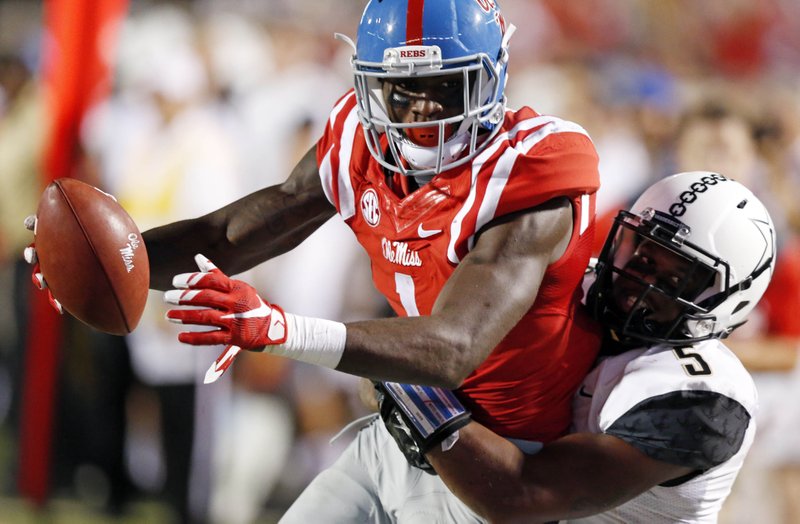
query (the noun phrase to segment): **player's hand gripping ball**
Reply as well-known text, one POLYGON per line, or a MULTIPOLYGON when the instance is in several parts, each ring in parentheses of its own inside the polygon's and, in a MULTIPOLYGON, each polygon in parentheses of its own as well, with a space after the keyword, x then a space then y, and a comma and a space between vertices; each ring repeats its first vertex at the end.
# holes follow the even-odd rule
POLYGON ((35 284, 50 293, 50 302, 59 310, 64 309, 81 321, 98 330, 117 335, 124 335, 131 332, 139 322, 147 299, 149 286, 149 264, 146 249, 140 232, 135 223, 114 197, 90 185, 74 179, 62 178, 54 181, 46 187, 40 199, 36 216, 26 219, 26 226, 34 230, 34 244, 25 251, 26 260, 35 264, 33 278, 35 284))

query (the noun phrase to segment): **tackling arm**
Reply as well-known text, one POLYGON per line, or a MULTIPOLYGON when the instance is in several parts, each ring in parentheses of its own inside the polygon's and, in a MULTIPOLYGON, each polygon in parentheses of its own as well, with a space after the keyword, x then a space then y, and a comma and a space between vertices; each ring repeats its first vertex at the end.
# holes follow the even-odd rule
POLYGON ((143 233, 148 252, 152 289, 170 290, 173 275, 194 269, 194 254, 201 253, 207 255, 222 269, 229 274, 240 273, 262 262, 292 249, 311 234, 334 214, 335 210, 325 197, 318 174, 314 148, 312 147, 294 168, 289 178, 283 183, 260 190, 202 217, 180 221, 151 229, 143 233))
POLYGON ((656 485, 689 474, 691 469, 650 458, 622 440, 611 435, 583 433, 568 435, 548 444, 536 455, 525 455, 515 445, 477 423, 472 422, 460 430, 460 438, 454 447, 446 452, 434 447, 426 456, 437 472, 454 494, 475 511, 492 522, 535 522, 573 518, 595 514, 620 505, 656 485))
POLYGON ((430 316, 373 320, 347 324, 347 339, 344 354, 336 369, 368 378, 433 385, 455 389, 488 355, 530 308, 534 302, 547 266, 560 258, 570 241, 572 230, 572 206, 566 198, 559 198, 495 222, 481 233, 473 249, 458 266, 439 295, 430 316))

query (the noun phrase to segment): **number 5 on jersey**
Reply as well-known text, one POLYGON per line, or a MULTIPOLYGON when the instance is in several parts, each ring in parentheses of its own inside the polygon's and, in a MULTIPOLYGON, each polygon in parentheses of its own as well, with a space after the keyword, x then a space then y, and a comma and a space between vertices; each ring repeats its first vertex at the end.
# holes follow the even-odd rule
POLYGON ((692 376, 709 375, 711 374, 710 367, 700 354, 693 352, 686 351, 686 348, 678 347, 673 349, 674 352, 679 360, 691 359, 691 361, 682 365, 687 374, 692 376))

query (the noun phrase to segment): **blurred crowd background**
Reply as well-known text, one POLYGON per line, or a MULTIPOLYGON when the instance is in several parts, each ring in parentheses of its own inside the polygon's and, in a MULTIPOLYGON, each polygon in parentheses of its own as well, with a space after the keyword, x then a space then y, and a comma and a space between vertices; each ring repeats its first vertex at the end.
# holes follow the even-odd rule
MULTIPOLYGON (((334 436, 350 422, 369 412, 359 401, 356 378, 264 355, 244 355, 218 384, 202 386, 202 376, 221 348, 198 350, 177 343, 177 328, 165 321, 160 294, 153 292, 139 327, 128 337, 104 336, 67 317, 60 332, 51 455, 44 465, 26 455, 26 415, 39 407, 26 401, 26 349, 40 325, 27 306, 31 295, 30 268, 20 256, 32 237, 21 224, 35 210, 42 187, 42 154, 52 121, 40 62, 50 39, 43 22, 49 3, 24 0, 0 1, 0 289, 0 522, 273 522, 316 473, 335 458, 353 435, 334 436), (44 468, 48 489, 32 496, 20 479, 44 468)), ((800 338, 800 4, 796 0, 502 0, 505 18, 519 28, 512 41, 508 103, 579 122, 590 133, 600 154, 599 237, 603 238, 612 217, 654 179, 683 170, 714 170, 748 185, 767 204, 778 226, 778 269, 763 304, 729 342, 756 377, 761 401, 758 438, 720 520, 724 523, 800 523, 800 371, 796 363, 800 338)), ((82 116, 74 175, 113 193, 142 229, 205 213, 256 189, 282 181, 293 165, 316 140, 334 103, 350 87, 349 48, 333 32, 354 36, 365 0, 214 0, 175 2, 132 0, 104 51, 113 71, 112 89, 82 116)), ((390 314, 370 283, 368 263, 346 227, 336 217, 293 252, 243 275, 269 299, 294 313, 347 321, 390 314)))

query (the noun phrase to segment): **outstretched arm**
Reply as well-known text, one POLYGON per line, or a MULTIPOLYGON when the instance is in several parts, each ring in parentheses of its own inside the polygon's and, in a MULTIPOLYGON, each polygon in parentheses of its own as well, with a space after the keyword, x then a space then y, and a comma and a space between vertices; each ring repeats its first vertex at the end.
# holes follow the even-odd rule
POLYGON ((201 252, 209 257, 226 273, 235 274, 247 270, 264 261, 290 250, 301 242, 333 215, 335 210, 325 197, 318 174, 314 148, 312 147, 295 167, 287 180, 283 183, 260 190, 213 212, 197 218, 180 221, 151 229, 143 233, 149 256, 152 289, 169 290, 174 274, 195 270, 194 255, 201 252))
POLYGON ((479 514, 493 522, 539 522, 579 517, 598 513, 620 505, 654 486, 690 473, 691 469, 651 458, 617 437, 604 434, 579 433, 563 437, 547 445, 536 455, 525 455, 515 445, 473 421, 460 430, 458 443, 446 453, 435 447, 427 454, 427 458, 453 493, 479 514))
POLYGON ((179 340, 192 344, 227 344, 235 348, 223 353, 213 367, 209 381, 219 376, 229 365, 239 348, 262 350, 372 379, 432 385, 455 388, 479 365, 534 304, 546 267, 563 256, 572 234, 572 205, 566 198, 556 198, 541 205, 498 220, 482 231, 473 249, 460 263, 439 295, 430 316, 372 320, 347 324, 286 314, 279 308, 265 303, 248 284, 228 278, 203 257, 199 257, 200 273, 185 273, 175 278, 177 290, 168 291, 164 298, 173 304, 208 308, 203 310, 171 310, 168 317, 175 322, 220 327, 217 331, 180 333, 179 340))

